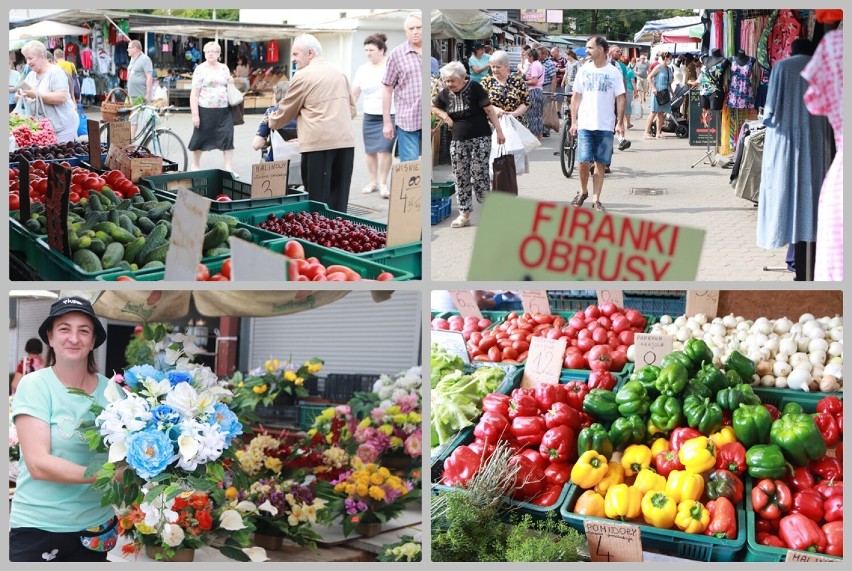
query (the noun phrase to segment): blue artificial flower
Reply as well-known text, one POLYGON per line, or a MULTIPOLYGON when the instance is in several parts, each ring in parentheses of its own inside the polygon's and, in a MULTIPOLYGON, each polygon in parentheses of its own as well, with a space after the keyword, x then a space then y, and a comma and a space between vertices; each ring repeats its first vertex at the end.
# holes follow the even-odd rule
POLYGON ((167 373, 167 377, 173 388, 180 383, 187 382, 191 382, 191 376, 188 372, 182 371, 170 371, 167 373))
POLYGON ((237 436, 242 434, 242 425, 238 420, 236 415, 223 403, 219 403, 214 406, 214 414, 211 421, 219 426, 220 431, 226 434, 226 447, 230 445, 232 439, 237 436))
POLYGON ((124 372, 124 379, 126 383, 131 389, 135 389, 137 384, 146 378, 151 377, 158 381, 166 378, 163 372, 150 365, 145 364, 132 367, 124 372))
POLYGON ((151 410, 152 416, 152 422, 157 428, 161 430, 179 423, 182 419, 182 415, 178 410, 168 405, 161 405, 151 410))
POLYGON ((169 464, 174 457, 174 446, 167 435, 157 430, 149 428, 143 431, 130 434, 126 440, 127 447, 126 460, 135 473, 146 480, 150 480, 162 472, 169 464))

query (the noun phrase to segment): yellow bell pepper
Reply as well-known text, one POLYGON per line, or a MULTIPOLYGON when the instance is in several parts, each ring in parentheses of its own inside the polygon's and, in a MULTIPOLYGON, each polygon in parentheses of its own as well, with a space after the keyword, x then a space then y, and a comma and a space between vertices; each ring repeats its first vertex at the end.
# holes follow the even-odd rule
POLYGON ((658 427, 652 420, 648 419, 646 426, 646 433, 647 437, 652 438, 656 435, 662 435, 667 436, 669 432, 658 427))
POLYGON ((659 453, 669 451, 670 449, 670 443, 668 439, 664 438, 659 438, 654 440, 651 446, 652 458, 656 458, 659 453))
POLYGON ((605 517, 604 502, 604 497, 593 490, 586 490, 578 499, 575 505, 573 512, 582 515, 601 518, 605 517))
POLYGON ((725 444, 738 441, 737 440, 735 432, 732 426, 724 426, 718 431, 708 436, 713 444, 715 450, 720 449, 725 444))
POLYGON ((677 511, 677 504, 672 498, 661 491, 657 490, 649 490, 643 496, 641 503, 641 508, 645 521, 649 524, 657 528, 666 529, 671 528, 674 524, 677 511))
POLYGON ((703 494, 705 483, 703 478, 700 474, 688 472, 684 470, 673 470, 669 475, 666 482, 665 493, 674 499, 678 504, 687 500, 699 500, 703 494))
POLYGON ((647 492, 652 490, 663 491, 666 485, 666 478, 649 468, 644 468, 637 475, 633 485, 639 489, 643 495, 647 492))
POLYGON ((606 457, 594 450, 587 450, 579 458, 572 468, 570 476, 571 482, 583 489, 588 489, 592 488, 600 482, 604 477, 608 468, 608 461, 606 457))
POLYGON ((610 461, 608 465, 607 471, 603 479, 594 487, 594 491, 603 496, 614 485, 624 483, 625 478, 624 469, 620 463, 616 461, 610 461))
POLYGON ((688 440, 683 443, 678 453, 678 458, 687 471, 697 473, 703 473, 713 468, 716 462, 714 446, 709 438, 703 436, 688 440))
POLYGON ((604 504, 606 516, 611 519, 628 520, 637 517, 641 511, 641 505, 642 495, 638 488, 621 483, 611 487, 607 492, 604 504))
POLYGON ((686 500, 678 504, 677 513, 675 517, 675 525, 681 530, 687 533, 695 534, 699 534, 703 533, 709 524, 710 516, 709 512, 701 503, 691 500, 686 500))
POLYGON ((625 471, 625 476, 630 477, 639 473, 642 469, 650 467, 653 458, 650 448, 644 445, 634 444, 627 447, 623 453, 621 463, 625 471))

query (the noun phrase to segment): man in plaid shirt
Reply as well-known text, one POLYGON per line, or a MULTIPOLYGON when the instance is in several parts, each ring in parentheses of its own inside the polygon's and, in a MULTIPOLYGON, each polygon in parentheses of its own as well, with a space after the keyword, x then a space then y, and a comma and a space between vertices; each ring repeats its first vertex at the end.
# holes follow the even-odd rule
MULTIPOLYGON (((557 68, 555 62, 551 59, 549 50, 544 47, 537 48, 540 63, 543 65, 544 73, 543 88, 548 91, 555 92, 555 85, 554 81, 557 75, 557 68)), ((550 137, 549 129, 545 128, 543 135, 543 137, 550 137)), ((549 95, 548 100, 554 100, 554 95, 549 95)))
POLYGON ((396 135, 400 160, 404 162, 417 160, 421 153, 422 107, 422 64, 421 60, 422 46, 422 18, 418 11, 409 15, 404 21, 404 25, 407 41, 393 50, 388 57, 383 82, 385 87, 383 97, 384 136, 390 140, 396 135), (390 110, 392 97, 395 108, 395 127, 391 119, 390 110))

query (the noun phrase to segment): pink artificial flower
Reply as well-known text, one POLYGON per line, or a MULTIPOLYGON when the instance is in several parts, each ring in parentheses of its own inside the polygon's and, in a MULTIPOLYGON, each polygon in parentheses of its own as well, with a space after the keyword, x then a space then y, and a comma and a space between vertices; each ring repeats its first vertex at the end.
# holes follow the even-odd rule
POLYGON ((380 424, 382 423, 382 419, 386 414, 386 409, 382 408, 375 408, 371 411, 370 415, 373 421, 380 424))
POLYGON ((364 443, 359 446, 355 454, 365 463, 374 463, 378 458, 381 452, 371 443, 364 443))
POLYGON ((419 398, 417 394, 407 394, 401 396, 397 398, 396 403, 401 409, 401 413, 408 413, 419 409, 418 402, 419 404, 419 398))
POLYGON ((418 428, 415 432, 408 436, 404 444, 405 453, 412 457, 420 457, 422 454, 422 429, 418 428))

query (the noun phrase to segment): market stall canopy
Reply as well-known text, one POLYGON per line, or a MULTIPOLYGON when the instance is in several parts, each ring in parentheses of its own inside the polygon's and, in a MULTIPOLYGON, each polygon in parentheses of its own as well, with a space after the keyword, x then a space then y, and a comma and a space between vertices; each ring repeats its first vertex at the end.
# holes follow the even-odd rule
POLYGON ((654 32, 660 32, 693 26, 701 23, 700 16, 678 16, 664 19, 646 22, 642 29, 634 35, 634 42, 652 41, 654 37, 654 32))
POLYGON ((572 43, 567 40, 559 36, 551 35, 542 37, 540 41, 543 43, 557 44, 560 45, 569 45, 572 43))
POLYGON ((704 27, 701 23, 697 25, 674 29, 662 32, 661 36, 662 42, 675 43, 681 43, 700 42, 704 32, 704 27))
POLYGON ((91 34, 91 29, 78 26, 50 20, 43 20, 30 25, 10 29, 9 40, 20 40, 59 36, 82 36, 91 34))
POLYGON ((431 10, 431 39, 453 39, 464 40, 487 39, 491 37, 493 22, 491 16, 482 10, 474 9, 461 9, 457 10, 431 10))

